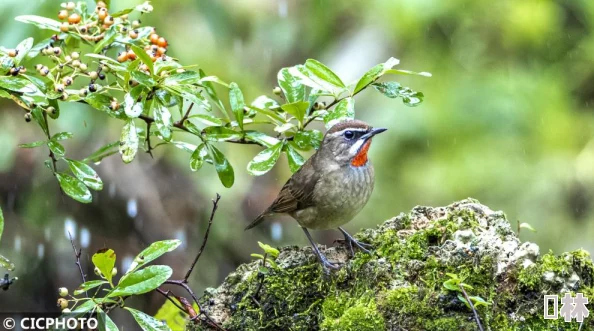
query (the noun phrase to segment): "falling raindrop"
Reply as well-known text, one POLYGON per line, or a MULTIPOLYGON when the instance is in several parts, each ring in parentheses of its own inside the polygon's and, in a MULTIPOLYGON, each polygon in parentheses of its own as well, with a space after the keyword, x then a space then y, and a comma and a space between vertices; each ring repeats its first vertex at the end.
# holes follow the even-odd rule
POLYGON ((14 249, 16 252, 20 252, 21 250, 21 243, 22 245, 21 237, 18 235, 16 235, 14 241, 14 249))
POLYGON ((121 270, 125 270, 124 271, 128 270, 134 259, 135 258, 130 255, 126 255, 121 261, 121 270))
POLYGON ((127 203, 127 213, 131 218, 135 218, 136 217, 138 213, 137 206, 137 200, 135 199, 129 199, 127 203))
POLYGON ((181 242, 180 249, 182 249, 182 250, 186 248, 186 231, 182 229, 181 229, 174 231, 174 238, 180 240, 181 242))
POLYGON ((278 222, 273 222, 270 227, 271 235, 272 240, 276 241, 280 241, 282 238, 282 225, 278 222))
POLYGON ((51 229, 49 227, 45 227, 44 232, 44 238, 46 242, 49 241, 50 241, 51 237, 51 229))
POLYGON ((37 254, 38 258, 42 259, 44 256, 45 251, 45 247, 44 244, 40 243, 39 243, 37 247, 37 254))
POLYGON ((279 0, 278 3, 278 13, 279 17, 284 18, 286 18, 288 14, 288 4, 286 0, 279 0))
POLYGON ((82 227, 80 233, 80 244, 82 248, 86 248, 89 247, 91 238, 90 232, 86 227, 82 227))
POLYGON ((75 240, 76 238, 76 230, 77 226, 75 221, 72 218, 68 217, 67 217, 64 223, 65 236, 69 239, 71 235, 72 236, 72 240, 75 240))

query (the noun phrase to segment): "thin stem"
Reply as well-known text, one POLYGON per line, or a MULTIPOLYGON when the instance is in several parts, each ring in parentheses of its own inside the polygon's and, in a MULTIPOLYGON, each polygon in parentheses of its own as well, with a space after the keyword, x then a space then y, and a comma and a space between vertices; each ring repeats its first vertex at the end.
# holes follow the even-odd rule
POLYGON ((152 122, 146 122, 147 129, 146 130, 146 138, 145 138, 147 145, 147 153, 153 158, 151 142, 150 137, 150 130, 152 122))
MULTIPOLYGON (((86 278, 81 265, 80 261, 80 257, 82 253, 82 249, 77 249, 74 243, 72 236, 70 232, 68 232, 69 237, 74 253, 76 261, 76 263, 75 263, 78 267, 82 280, 83 284, 84 283, 86 282, 86 278)), ((87 296, 88 298, 88 294, 87 292, 87 296)))
POLYGON ((182 126, 183 126, 184 122, 188 119, 190 113, 194 105, 193 101, 188 108, 186 112, 182 118, 177 123, 182 126))
MULTIPOLYGON (((50 153, 49 154, 50 159, 51 157, 52 163, 52 170, 54 174, 55 175, 57 171, 57 160, 55 156, 55 155, 51 149, 49 149, 50 153)), ((43 118, 48 129, 46 133, 46 134, 48 141, 51 139, 51 135, 49 129, 49 123, 47 119, 47 114, 44 110, 43 114, 43 118)), ((61 191, 61 186, 60 189, 61 191)))
POLYGON ((484 331, 483 327, 482 327, 478 313, 475 308, 472 302, 469 298, 462 284, 459 285, 459 286, 466 300, 469 304, 474 314, 474 316, 480 331, 484 331))
POLYGON ((186 312, 185 309, 174 300, 172 299, 170 295, 174 295, 175 296, 171 291, 165 291, 160 288, 157 288, 156 291, 164 296, 165 296, 165 298, 171 302, 179 309, 184 312, 186 312))

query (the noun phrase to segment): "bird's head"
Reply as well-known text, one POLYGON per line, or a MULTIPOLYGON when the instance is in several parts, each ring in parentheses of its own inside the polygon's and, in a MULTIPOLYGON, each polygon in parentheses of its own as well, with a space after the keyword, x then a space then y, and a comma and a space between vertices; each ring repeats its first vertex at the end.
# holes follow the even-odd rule
POLYGON ((327 131, 321 146, 321 150, 325 157, 332 157, 336 163, 342 166, 350 165, 356 167, 364 166, 368 163, 367 153, 371 144, 372 137, 388 129, 382 128, 374 128, 362 121, 356 120, 351 120, 336 124, 327 131))

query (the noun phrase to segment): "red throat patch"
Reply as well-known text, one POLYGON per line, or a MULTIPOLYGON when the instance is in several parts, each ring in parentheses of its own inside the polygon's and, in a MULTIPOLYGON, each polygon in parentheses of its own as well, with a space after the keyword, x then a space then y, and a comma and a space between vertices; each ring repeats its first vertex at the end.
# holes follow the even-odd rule
POLYGON ((357 167, 364 166, 368 161, 368 159, 367 154, 371 144, 371 139, 369 139, 369 140, 365 142, 363 146, 360 149, 358 153, 353 159, 351 163, 352 166, 357 167))

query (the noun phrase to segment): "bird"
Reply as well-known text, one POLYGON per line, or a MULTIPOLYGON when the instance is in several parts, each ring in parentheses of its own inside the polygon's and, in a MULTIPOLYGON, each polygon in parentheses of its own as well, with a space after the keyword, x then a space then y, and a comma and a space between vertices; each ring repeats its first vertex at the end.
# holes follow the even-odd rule
POLYGON ((349 222, 361 211, 368 201, 374 188, 374 169, 368 157, 368 153, 373 137, 387 130, 383 128, 374 128, 361 120, 346 120, 333 125, 326 133, 317 151, 288 179, 271 205, 267 208, 244 229, 249 230, 272 216, 286 214, 295 219, 306 235, 317 257, 325 270, 332 269, 339 269, 338 265, 332 263, 321 253, 308 230, 321 230, 337 228, 343 235, 352 255, 354 255, 353 245, 365 252, 370 253, 370 245, 360 242, 341 227, 349 222))

